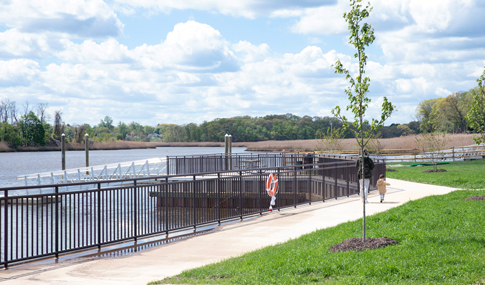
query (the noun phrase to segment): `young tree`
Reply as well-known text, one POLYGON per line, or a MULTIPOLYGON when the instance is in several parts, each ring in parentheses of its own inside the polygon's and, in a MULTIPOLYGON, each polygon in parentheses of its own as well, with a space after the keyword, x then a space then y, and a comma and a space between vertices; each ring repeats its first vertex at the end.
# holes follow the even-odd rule
MULTIPOLYGON (((366 95, 369 90, 370 81, 370 77, 364 77, 367 58, 365 51, 365 47, 373 43, 375 39, 373 28, 367 23, 362 23, 363 20, 368 17, 372 9, 369 2, 364 8, 361 4, 362 0, 350 0, 350 12, 344 13, 343 17, 348 24, 348 28, 350 32, 349 42, 357 51, 353 56, 358 59, 358 70, 357 77, 354 78, 338 59, 334 66, 336 73, 345 75, 351 86, 344 90, 347 95, 350 102, 346 109, 354 114, 353 126, 355 127, 354 133, 362 155, 365 147, 374 133, 383 125, 385 120, 391 115, 395 108, 384 96, 381 112, 381 116, 379 120, 373 118, 371 124, 364 118, 368 105, 372 101, 366 95), (366 131, 364 125, 371 125, 366 131)), ((348 128, 347 118, 341 114, 341 110, 338 105, 331 111, 334 115, 342 120, 344 125, 344 129, 348 128)), ((363 242, 365 242, 365 202, 363 202, 363 242)), ((364 163, 362 163, 362 168, 364 168, 364 163)), ((365 169, 362 169, 363 174, 365 169)))
POLYGON ((484 87, 485 81, 485 68, 484 71, 480 77, 476 80, 478 83, 478 89, 474 96, 472 105, 471 105, 467 114, 467 119, 471 128, 475 130, 479 134, 472 136, 476 144, 485 143, 485 85, 484 87))
POLYGON ((337 152, 341 152, 342 150, 342 146, 341 139, 343 139, 344 133, 343 129, 341 128, 337 128, 333 129, 327 129, 327 130, 326 134, 323 134, 320 140, 317 140, 318 144, 317 148, 319 149, 323 152, 331 152, 329 153, 337 152))
POLYGON ((423 156, 431 161, 433 165, 433 169, 436 173, 437 169, 437 160, 444 156, 444 152, 443 151, 450 139, 446 137, 446 133, 424 133, 419 136, 415 137, 415 141, 418 148, 423 151, 423 156))

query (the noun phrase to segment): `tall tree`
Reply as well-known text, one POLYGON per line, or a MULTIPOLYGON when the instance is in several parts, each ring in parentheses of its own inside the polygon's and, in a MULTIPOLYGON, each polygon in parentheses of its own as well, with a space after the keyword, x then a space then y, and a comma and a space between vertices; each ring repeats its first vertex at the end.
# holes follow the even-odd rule
MULTIPOLYGON (((348 28, 350 32, 349 42, 357 51, 353 56, 358 59, 358 71, 356 79, 349 72, 342 64, 339 59, 335 64, 335 72, 339 74, 345 74, 351 86, 344 90, 350 102, 345 110, 353 112, 354 119, 352 124, 355 128, 354 133, 362 155, 365 147, 368 143, 372 136, 379 128, 383 126, 384 122, 392 113, 396 109, 384 96, 381 112, 381 116, 378 120, 373 118, 369 128, 364 129, 364 126, 369 126, 369 121, 364 118, 368 105, 372 101, 366 95, 369 90, 370 81, 370 77, 364 77, 367 58, 365 52, 365 48, 374 42, 375 37, 373 28, 367 23, 362 23, 363 20, 369 16, 372 9, 369 2, 364 8, 361 4, 362 0, 351 0, 350 5, 351 9, 349 13, 344 13, 343 17, 348 24, 348 28)), ((342 120, 345 129, 348 129, 349 125, 345 116, 341 114, 341 110, 338 105, 331 111, 334 115, 342 120)), ((365 240, 365 202, 363 202, 363 243, 365 240)), ((362 163, 362 168, 364 168, 364 163, 362 163)), ((365 169, 362 169, 363 174, 365 169)))
POLYGON ((62 114, 61 110, 57 110, 55 111, 54 126, 54 138, 60 141, 62 133, 64 133, 65 126, 63 122, 62 121, 62 114))
POLYGON ((47 106, 48 108, 48 103, 38 103, 35 107, 36 112, 36 116, 38 117, 42 124, 43 124, 46 122, 48 115, 46 114, 47 106))
POLYGON ((435 130, 435 126, 433 124, 433 107, 436 103, 438 99, 428 99, 430 100, 425 100, 420 102, 416 108, 416 112, 417 118, 420 123, 420 130, 423 132, 432 132, 435 130))
POLYGON ((478 144, 485 143, 485 85, 484 87, 485 81, 485 67, 482 75, 476 80, 478 84, 478 89, 475 95, 473 100, 473 104, 471 105, 467 114, 467 119, 471 128, 475 130, 479 134, 473 136, 474 141, 478 144))
POLYGON ((45 139, 44 141, 45 132, 44 128, 38 117, 31 110, 27 115, 22 116, 19 123, 23 138, 26 146, 33 145, 45 145, 45 139))

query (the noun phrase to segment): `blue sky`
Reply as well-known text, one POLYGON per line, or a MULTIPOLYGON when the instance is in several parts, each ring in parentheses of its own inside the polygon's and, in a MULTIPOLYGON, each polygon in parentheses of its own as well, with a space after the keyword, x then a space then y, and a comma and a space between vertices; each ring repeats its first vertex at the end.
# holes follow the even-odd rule
MULTIPOLYGON (((350 71, 355 73, 357 62, 351 57, 355 51, 348 45, 348 30, 341 15, 349 9, 350 0, 163 0, 105 0, 0 1, 0 100, 15 101, 21 114, 26 101, 31 108, 38 103, 47 103, 51 120, 55 110, 61 110, 65 122, 71 124, 96 124, 106 116, 111 116, 115 123, 135 121, 144 125, 200 123, 217 118, 247 115, 254 116, 291 113, 301 116, 331 116, 331 109, 338 105, 343 108, 349 103, 343 89, 349 86, 344 77, 335 74, 331 65, 339 58, 350 71)), ((483 71, 485 63, 485 4, 478 0, 375 0, 370 2, 375 7, 368 22, 375 28, 376 40, 368 50, 367 74, 371 79, 369 96, 372 100, 367 118, 377 117, 384 95, 399 109, 386 123, 406 123, 414 119, 416 105, 422 100, 443 97, 455 92, 467 90, 476 86, 475 80, 483 71)))

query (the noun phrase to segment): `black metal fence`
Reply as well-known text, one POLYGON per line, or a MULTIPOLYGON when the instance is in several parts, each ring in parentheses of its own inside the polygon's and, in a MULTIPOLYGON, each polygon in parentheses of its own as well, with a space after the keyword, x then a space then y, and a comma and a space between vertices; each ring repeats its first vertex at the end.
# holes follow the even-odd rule
MULTIPOLYGON (((278 173, 278 190, 275 208, 295 207, 299 204, 308 203, 352 195, 358 193, 355 161, 338 160, 332 161, 328 158, 314 159, 311 164, 281 166, 281 158, 273 166, 267 167, 275 157, 259 158, 264 164, 256 168, 227 171, 207 171, 191 175, 176 175, 126 180, 105 181, 69 184, 70 189, 78 185, 80 190, 61 191, 65 184, 6 188, 0 188, 0 201, 1 205, 0 214, 0 265, 6 267, 10 264, 45 257, 57 257, 61 254, 91 248, 100 248, 105 245, 188 229, 194 229, 198 227, 253 215, 260 215, 268 209, 270 200, 265 188, 266 179, 269 173, 278 173), (17 195, 18 192, 34 188, 43 190, 42 194, 28 195, 17 195)), ((381 173, 385 173, 385 161, 377 161, 374 177, 381 173)))

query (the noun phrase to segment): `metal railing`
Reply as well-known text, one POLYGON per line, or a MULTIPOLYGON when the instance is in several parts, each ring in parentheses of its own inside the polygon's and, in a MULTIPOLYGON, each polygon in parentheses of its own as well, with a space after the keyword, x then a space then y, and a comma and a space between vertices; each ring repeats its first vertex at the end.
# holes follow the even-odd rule
MULTIPOLYGON (((265 182, 269 173, 277 173, 279 183, 275 209, 279 209, 356 194, 359 190, 356 175, 355 161, 338 160, 332 161, 322 158, 321 163, 316 160, 309 164, 207 172, 190 175, 176 175, 108 181, 73 183, 69 186, 80 186, 80 190, 72 191, 62 191, 63 185, 27 186, 20 187, 0 188, 0 205, 0 264, 6 268, 12 264, 39 258, 56 257, 69 252, 102 247, 106 245, 158 235, 167 235, 177 231, 191 229, 211 224, 219 224, 224 221, 238 219, 253 215, 261 215, 269 208, 270 198, 265 191, 265 182), (23 194, 30 188, 45 188, 38 194, 23 194), (120 182, 114 186, 108 183, 120 182)), ((385 172, 385 161, 376 161, 375 177, 385 172)))

